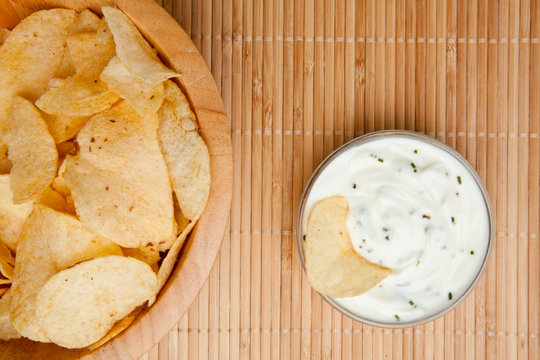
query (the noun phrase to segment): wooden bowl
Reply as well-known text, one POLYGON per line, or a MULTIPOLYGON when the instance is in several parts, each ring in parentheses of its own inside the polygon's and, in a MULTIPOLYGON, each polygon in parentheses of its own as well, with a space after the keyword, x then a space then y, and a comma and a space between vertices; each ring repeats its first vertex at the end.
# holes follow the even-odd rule
POLYGON ((203 59, 188 36, 169 14, 152 0, 82 0, 78 1, 62 0, 0 0, 0 27, 12 28, 23 18, 38 10, 57 7, 70 8, 78 11, 88 8, 99 14, 103 5, 113 5, 124 11, 147 39, 159 52, 163 60, 180 73, 179 83, 186 94, 198 119, 202 135, 208 146, 210 154, 212 179, 210 196, 204 212, 181 253, 179 261, 155 304, 147 311, 139 315, 136 321, 124 332, 108 343, 92 352, 85 350, 68 350, 55 345, 33 342, 26 339, 0 343, 0 359, 71 359, 83 357, 89 359, 115 359, 138 358, 166 335, 181 318, 195 299, 208 277, 216 258, 227 226, 232 197, 232 151, 229 128, 222 102, 211 74, 203 59))

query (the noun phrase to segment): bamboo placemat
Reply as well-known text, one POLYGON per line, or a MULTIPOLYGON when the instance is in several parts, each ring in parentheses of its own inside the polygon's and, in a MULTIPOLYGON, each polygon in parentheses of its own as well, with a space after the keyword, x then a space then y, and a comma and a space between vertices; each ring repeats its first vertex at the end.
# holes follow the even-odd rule
POLYGON ((206 286, 179 324, 142 359, 309 359, 434 358, 443 359, 540 359, 540 303, 539 176, 540 168, 540 0, 380 0, 164 0, 158 2, 175 17, 191 37, 212 70, 230 119, 235 161, 234 197, 229 231, 224 240, 221 253, 206 286), (304 185, 317 164, 336 147, 355 137, 373 130, 403 128, 424 132, 451 145, 467 157, 487 185, 496 214, 496 245, 488 269, 474 292, 455 311, 428 325, 400 330, 385 330, 356 323, 329 308, 311 288, 301 270, 294 237, 296 207, 304 185))

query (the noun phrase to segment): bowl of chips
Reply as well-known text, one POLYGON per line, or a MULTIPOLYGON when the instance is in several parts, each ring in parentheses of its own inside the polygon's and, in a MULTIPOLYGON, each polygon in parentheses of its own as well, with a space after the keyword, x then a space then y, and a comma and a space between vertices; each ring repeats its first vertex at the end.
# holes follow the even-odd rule
POLYGON ((64 0, 25 2, 0 0, 0 340, 0 358, 137 358, 159 341, 179 320, 199 293, 217 256, 227 225, 232 195, 232 152, 229 127, 220 97, 211 74, 201 56, 185 32, 161 7, 151 0, 126 0, 73 2, 64 0))

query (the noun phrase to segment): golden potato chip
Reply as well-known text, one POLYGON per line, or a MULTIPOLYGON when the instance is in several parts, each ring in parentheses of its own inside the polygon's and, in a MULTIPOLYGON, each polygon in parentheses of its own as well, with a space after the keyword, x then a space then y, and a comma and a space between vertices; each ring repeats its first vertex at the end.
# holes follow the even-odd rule
MULTIPOLYGON (((177 224, 177 235, 179 235, 186 229, 190 222, 190 220, 185 217, 180 207, 176 194, 173 194, 174 211, 176 224, 177 224)), ((165 249, 160 250, 164 252, 165 249)))
POLYGON ((24 223, 32 210, 32 204, 29 202, 18 205, 13 204, 12 198, 12 194, 9 183, 9 175, 0 175, 0 241, 12 250, 16 250, 17 242, 19 237, 24 223))
POLYGON ((65 212, 67 207, 66 201, 64 197, 50 187, 46 187, 43 192, 39 194, 37 198, 32 201, 46 206, 54 210, 61 212, 65 212))
POLYGON ((4 277, 11 280, 13 277, 13 270, 15 262, 14 258, 9 248, 4 244, 0 242, 0 271, 4 277))
POLYGON ((5 340, 3 341, 19 338, 22 336, 12 327, 10 320, 10 315, 9 310, 12 296, 11 295, 12 290, 7 290, 7 292, 1 297, 0 302, 0 340, 5 340))
POLYGON ((76 135, 88 120, 91 117, 87 116, 75 116, 57 115, 53 115, 42 112, 43 118, 47 124, 49 131, 55 142, 57 144, 63 143, 72 138, 76 135))
POLYGON ((103 7, 102 11, 111 31, 113 35, 116 46, 116 51, 121 61, 131 73, 147 83, 155 85, 168 79, 179 75, 164 65, 158 57, 156 52, 143 37, 139 31, 122 11, 118 9, 110 7, 103 7))
POLYGON ((76 71, 71 55, 68 51, 64 51, 61 63, 58 69, 55 74, 55 78, 62 79, 75 75, 76 71))
POLYGON ((46 244, 41 243, 39 236, 43 235, 44 228, 37 229, 36 226, 32 226, 35 221, 29 221, 23 230, 16 252, 17 260, 15 265, 12 292, 13 297, 10 308, 10 319, 13 326, 20 334, 34 341, 50 342, 40 329, 35 316, 35 302, 37 294, 47 279, 57 272, 54 262, 46 248, 46 244))
POLYGON ((67 196, 65 200, 66 200, 66 213, 71 214, 75 216, 77 215, 76 212, 75 205, 72 196, 67 196))
POLYGON ((84 9, 76 15, 74 22, 70 28, 70 33, 76 33, 95 32, 97 31, 100 21, 99 17, 91 11, 87 9, 84 9))
POLYGON ((66 160, 64 159, 61 164, 58 170, 57 175, 53 181, 52 186, 52 188, 60 194, 65 197, 70 196, 71 193, 69 188, 65 182, 64 175, 66 168, 66 160))
POLYGON ((0 174, 8 174, 11 170, 12 164, 8 157, 8 147, 0 141, 0 174))
POLYGON ((0 46, 2 46, 5 41, 6 41, 9 36, 11 32, 10 30, 3 28, 1 29, 0 30, 0 46))
MULTIPOLYGON (((153 260, 155 259, 154 251, 158 254, 161 252, 165 252, 171 248, 176 240, 178 235, 186 228, 190 221, 184 217, 181 211, 173 193, 173 235, 166 239, 156 242, 149 242, 144 246, 139 248, 145 253, 150 253, 146 256, 153 260), (182 225, 181 229, 177 228, 182 225)), ((145 261, 151 266, 152 266, 158 263, 151 262, 145 261)))
POLYGON ((10 311, 12 324, 17 331, 24 336, 36 341, 49 342, 49 340, 43 333, 38 325, 35 311, 36 297, 43 284, 53 275, 59 271, 80 262, 100 256, 115 254, 122 254, 121 249, 110 241, 90 232, 74 217, 57 212, 41 205, 35 205, 31 214, 24 225, 17 247, 12 289, 12 299, 10 311))
POLYGON ((132 108, 141 116, 146 116, 157 112, 163 102, 164 94, 164 87, 162 82, 155 85, 149 84, 143 81, 139 78, 131 74, 121 61, 117 55, 108 64, 101 74, 101 78, 112 90, 125 99, 132 108))
POLYGON ((151 267, 159 262, 160 258, 159 252, 154 245, 149 247, 133 248, 124 248, 122 249, 125 256, 134 258, 138 260, 142 261, 146 263, 151 267))
POLYGON ((0 49, 0 128, 7 123, 14 95, 20 95, 33 101, 43 94, 46 90, 49 82, 52 78, 60 76, 60 72, 65 72, 65 64, 64 55, 67 51, 66 41, 68 30, 75 18, 75 11, 65 9, 42 10, 34 13, 21 21, 11 33, 9 37, 0 49))
MULTIPOLYGON (((20 204, 14 204, 12 200, 12 193, 10 187, 9 175, 0 175, 0 241, 12 250, 16 249, 17 243, 24 223, 32 211, 33 205, 31 201, 20 204)), ((66 203, 63 197, 48 187, 33 201, 38 202, 59 211, 64 211, 66 207, 66 203)))
POLYGON ((367 291, 384 279, 392 272, 388 269, 372 263, 356 253, 354 249, 346 227, 346 220, 349 208, 346 198, 339 195, 321 200, 314 205, 308 218, 306 237, 304 246, 306 265, 306 272, 310 282, 314 289, 323 294, 334 297, 350 297, 359 295, 367 291))
POLYGON ((0 286, 0 299, 3 296, 9 291, 10 287, 11 286, 0 286))
POLYGON ((203 140, 199 135, 195 116, 192 112, 186 99, 177 85, 168 80, 165 84, 165 98, 163 104, 158 113, 159 123, 158 135, 160 143, 167 165, 175 193, 183 213, 187 219, 195 221, 199 218, 207 202, 210 190, 210 160, 208 150, 203 140))
POLYGON ((67 39, 68 46, 70 54, 76 69, 77 75, 79 79, 89 79, 93 80, 98 79, 100 74, 110 61, 115 55, 115 44, 111 33, 105 20, 102 18, 98 29, 94 32, 77 33, 70 35, 67 39))
POLYGON ((69 215, 59 213, 47 208, 43 207, 45 215, 48 217, 47 221, 56 221, 61 223, 52 229, 59 231, 55 239, 48 239, 48 244, 50 253, 57 270, 65 269, 77 263, 94 258, 110 255, 123 255, 121 248, 112 242, 89 231, 75 218, 69 215))
POLYGON ((128 315, 140 305, 144 303, 155 291, 157 281, 155 274, 147 264, 133 258, 117 256, 107 256, 83 262, 60 272, 50 278, 39 292, 36 303, 36 314, 38 322, 43 332, 52 342, 67 348, 82 348, 95 343, 106 335, 116 322, 128 315))
POLYGON ((177 259, 180 251, 187 237, 195 225, 192 221, 176 239, 174 243, 168 252, 160 267, 158 271, 157 278, 157 288, 155 294, 150 298, 148 302, 148 306, 152 306, 155 301, 160 290, 162 289, 170 275, 173 269, 177 259))
POLYGON ((64 178, 71 191, 81 222, 91 230, 111 240, 124 247, 135 248, 167 241, 175 235, 172 191, 164 159, 159 148, 157 137, 157 121, 156 116, 141 118, 127 103, 123 102, 113 108, 90 119, 77 136, 80 151, 76 157, 68 156, 64 178))
POLYGON ((99 80, 91 81, 74 76, 64 79, 55 79, 45 94, 42 95, 36 102, 36 106, 41 110, 49 114, 75 117, 90 116, 108 109, 118 100, 118 96, 113 91, 109 90, 106 84, 99 80))
POLYGON ((44 121, 39 112, 30 101, 17 96, 14 99, 11 119, 7 125, 2 139, 8 147, 8 156, 13 165, 10 174, 10 182, 13 195, 13 202, 17 204, 30 200, 39 194, 52 182, 56 173, 58 157, 56 147, 44 121))
POLYGON ((118 335, 131 325, 141 311, 141 307, 135 309, 132 313, 125 317, 121 320, 117 322, 105 336, 95 343, 88 346, 88 350, 94 350, 106 343, 110 340, 118 335))

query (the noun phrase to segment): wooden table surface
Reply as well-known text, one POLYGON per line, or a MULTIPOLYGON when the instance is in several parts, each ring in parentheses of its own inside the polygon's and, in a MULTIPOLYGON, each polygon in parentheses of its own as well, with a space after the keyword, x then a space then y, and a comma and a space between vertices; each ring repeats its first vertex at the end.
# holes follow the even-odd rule
POLYGON ((181 321, 142 359, 296 359, 300 358, 349 359, 432 359, 540 359, 540 304, 539 175, 540 89, 540 0, 382 0, 168 0, 158 1, 187 31, 211 68, 229 116, 235 159, 234 197, 229 229, 219 258, 204 289, 181 321), (474 292, 457 309, 440 319, 423 326, 401 330, 385 330, 356 323, 332 310, 310 287, 301 269, 294 240, 296 207, 303 187, 316 165, 337 146, 364 133, 387 128, 404 128, 427 133, 449 144, 466 156, 485 182, 493 202, 496 219, 496 243, 488 269, 474 292))

